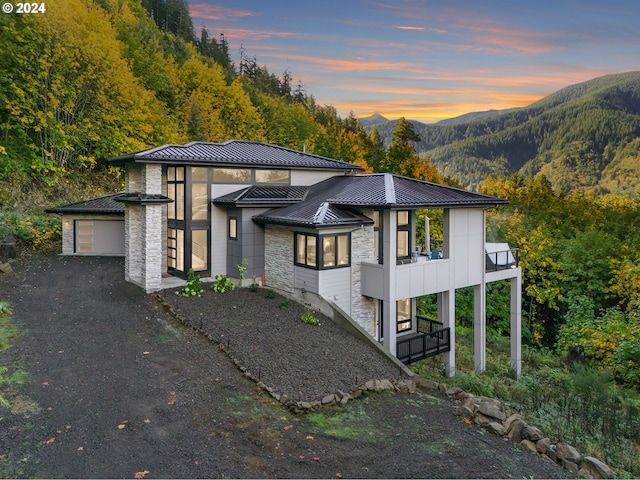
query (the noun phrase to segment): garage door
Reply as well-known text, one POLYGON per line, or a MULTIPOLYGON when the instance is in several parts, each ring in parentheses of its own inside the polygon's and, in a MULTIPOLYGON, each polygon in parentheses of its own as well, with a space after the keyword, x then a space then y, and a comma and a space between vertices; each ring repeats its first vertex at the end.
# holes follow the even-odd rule
POLYGON ((75 253, 91 253, 95 255, 103 254, 124 255, 125 250, 124 241, 124 221, 120 220, 75 220, 75 253))

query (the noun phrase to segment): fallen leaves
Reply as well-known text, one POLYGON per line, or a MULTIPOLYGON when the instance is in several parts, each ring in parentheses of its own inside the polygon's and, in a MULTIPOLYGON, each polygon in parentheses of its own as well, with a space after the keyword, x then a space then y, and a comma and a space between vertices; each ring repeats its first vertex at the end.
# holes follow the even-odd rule
POLYGON ((307 438, 305 439, 310 440, 314 440, 314 437, 311 435, 309 435, 305 437, 307 438))
POLYGON ((125 428, 129 422, 127 421, 129 420, 124 420, 116 427, 121 430, 125 428))
POLYGON ((287 431, 291 430, 293 427, 293 425, 287 425, 282 428, 286 431, 287 431))
POLYGON ((51 444, 55 442, 56 441, 56 437, 51 437, 49 440, 45 441, 45 444, 51 444))
POLYGON ((147 471, 149 470, 143 470, 145 471, 140 471, 135 473, 134 478, 137 479, 142 479, 151 472, 147 471))

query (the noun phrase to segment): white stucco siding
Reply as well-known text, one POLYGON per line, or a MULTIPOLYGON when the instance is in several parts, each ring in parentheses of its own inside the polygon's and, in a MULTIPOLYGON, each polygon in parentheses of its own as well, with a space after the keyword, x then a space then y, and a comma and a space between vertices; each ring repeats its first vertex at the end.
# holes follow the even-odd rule
POLYGON ((321 296, 332 301, 348 314, 351 315, 351 268, 345 267, 318 271, 318 289, 321 296))
POLYGON ((485 237, 484 210, 480 209, 451 209, 449 213, 450 225, 451 259, 453 263, 454 288, 460 288, 479 284, 483 281, 484 273, 484 241, 485 237))
MULTIPOLYGON (((295 288, 301 290, 303 290, 314 293, 319 294, 319 282, 318 277, 319 271, 312 269, 298 266, 294 266, 295 288)), ((293 263, 293 258, 291 260, 293 263)))

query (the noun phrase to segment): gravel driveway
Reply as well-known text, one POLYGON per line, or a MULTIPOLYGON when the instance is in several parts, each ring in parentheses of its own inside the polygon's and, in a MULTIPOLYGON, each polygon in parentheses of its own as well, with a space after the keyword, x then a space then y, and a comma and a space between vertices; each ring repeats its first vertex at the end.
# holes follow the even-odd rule
MULTIPOLYGON (((414 394, 374 393, 343 406, 326 408, 320 414, 294 415, 246 378, 216 343, 177 321, 156 298, 123 281, 123 259, 34 255, 14 261, 15 275, 0 274, 0 301, 9 301, 22 334, 10 349, 0 353, 0 364, 24 373, 22 382, 3 391, 14 408, 0 410, 0 473, 1 477, 94 478, 402 478, 548 478, 565 476, 567 472, 455 418, 451 401, 419 391, 414 394)), ((365 356, 364 363, 341 354, 354 349, 337 342, 341 332, 306 339, 323 353, 323 364, 295 337, 271 350, 248 335, 235 334, 229 346, 245 362, 260 358, 262 378, 284 391, 315 397, 358 381, 357 375, 386 375, 388 367, 365 356), (282 374, 281 367, 288 365, 297 367, 282 374)), ((223 321, 259 336, 294 337, 295 329, 270 327, 264 322, 277 320, 271 315, 236 315, 237 311, 258 301, 255 293, 246 290, 218 299, 212 293, 176 310, 207 327, 213 337, 227 334, 223 321), (236 304, 236 310, 223 303, 228 301, 236 304)), ((291 303, 279 311, 282 315, 298 313, 291 303)))

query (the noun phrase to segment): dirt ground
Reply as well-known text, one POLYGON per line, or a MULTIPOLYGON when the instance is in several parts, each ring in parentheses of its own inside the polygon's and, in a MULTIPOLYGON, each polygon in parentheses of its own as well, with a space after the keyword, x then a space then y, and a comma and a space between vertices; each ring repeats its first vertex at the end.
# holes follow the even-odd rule
MULTIPOLYGON (((369 478, 554 478, 566 476, 566 472, 476 427, 468 425, 453 414, 454 403, 424 390, 413 394, 382 393, 369 395, 341 407, 328 408, 317 414, 293 415, 243 376, 227 355, 205 336, 181 325, 156 299, 124 281, 122 258, 74 258, 51 255, 24 257, 13 262, 15 275, 0 274, 0 301, 9 301, 22 334, 0 357, 0 363, 23 380, 3 389, 3 394, 12 404, 12 409, 0 409, 0 475, 5 478, 369 478)), ((246 302, 257 302, 255 294, 245 290, 246 302)))

